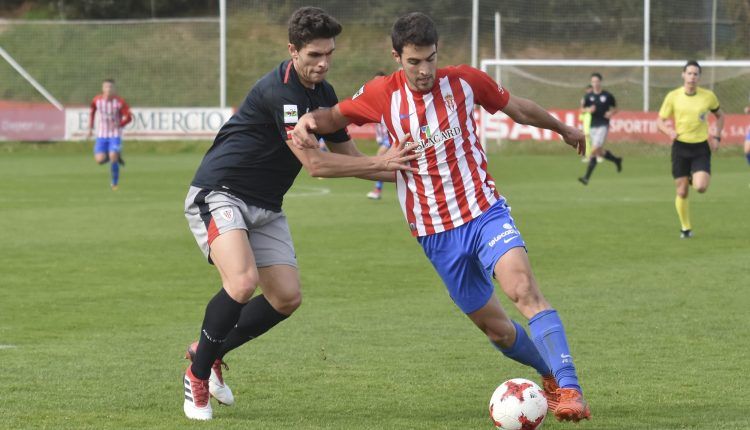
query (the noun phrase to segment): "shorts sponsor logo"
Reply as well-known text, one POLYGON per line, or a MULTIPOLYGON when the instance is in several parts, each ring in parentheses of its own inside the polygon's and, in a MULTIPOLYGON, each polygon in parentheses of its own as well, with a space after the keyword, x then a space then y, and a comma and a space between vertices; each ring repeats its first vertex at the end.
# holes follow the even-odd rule
POLYGON ((224 220, 231 222, 233 220, 234 216, 233 209, 229 208, 228 209, 224 209, 220 211, 220 214, 224 220))
POLYGON ((297 105, 283 105, 284 124, 293 124, 298 122, 298 110, 297 105))
POLYGON ((519 236, 519 232, 509 223, 505 223, 502 227, 506 230, 505 231, 496 236, 487 243, 488 246, 492 248, 501 240, 506 244, 519 236))

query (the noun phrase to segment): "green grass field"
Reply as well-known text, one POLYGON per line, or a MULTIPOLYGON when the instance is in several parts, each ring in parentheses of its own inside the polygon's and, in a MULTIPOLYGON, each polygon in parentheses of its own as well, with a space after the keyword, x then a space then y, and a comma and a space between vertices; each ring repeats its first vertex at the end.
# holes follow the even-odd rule
MULTIPOLYGON (((120 192, 108 188, 108 168, 95 165, 87 146, 0 144, 0 362, 3 373, 0 394, 0 427, 14 429, 188 429, 492 429, 486 405, 496 385, 511 377, 535 378, 533 372, 499 355, 453 304, 404 223, 392 186, 387 184, 383 201, 366 200, 370 184, 353 179, 319 180, 301 174, 285 203, 299 259, 304 295, 303 305, 295 315, 270 332, 226 357, 231 370, 225 373, 238 401, 234 407, 216 407, 212 423, 187 422, 181 410, 184 347, 197 336, 206 302, 220 286, 216 271, 204 262, 182 215, 183 198, 206 143, 128 143, 120 192)), ((562 314, 594 420, 577 426, 548 419, 544 429, 749 429, 750 393, 747 389, 750 238, 750 170, 736 147, 715 158, 710 192, 691 198, 695 238, 680 241, 666 149, 614 144, 613 151, 627 155, 622 175, 609 164, 600 165, 587 188, 575 181, 585 167, 571 151, 549 150, 539 144, 506 148, 491 155, 489 166, 529 246, 530 259, 546 296, 562 314)))

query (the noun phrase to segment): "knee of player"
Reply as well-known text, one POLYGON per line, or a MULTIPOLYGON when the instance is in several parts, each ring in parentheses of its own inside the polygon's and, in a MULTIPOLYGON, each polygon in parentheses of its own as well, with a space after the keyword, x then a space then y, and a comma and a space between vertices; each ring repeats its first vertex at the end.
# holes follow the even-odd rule
POLYGON ((688 192, 687 188, 678 187, 676 191, 677 196, 683 199, 688 197, 688 192))
POLYGON ((510 320, 487 325, 483 330, 488 339, 495 344, 503 348, 511 348, 514 342, 516 334, 514 326, 510 320))
POLYGON ((296 292, 290 293, 283 297, 282 297, 277 306, 275 306, 278 312, 286 315, 290 315, 294 312, 301 306, 302 300, 302 296, 301 291, 297 290, 296 292))
POLYGON ((706 192, 708 187, 705 185, 700 185, 695 188, 698 193, 704 193, 706 192))
POLYGON ((246 272, 246 273, 235 275, 230 277, 224 281, 224 287, 228 292, 232 298, 241 303, 245 303, 250 300, 257 287, 259 279, 257 272, 246 272))

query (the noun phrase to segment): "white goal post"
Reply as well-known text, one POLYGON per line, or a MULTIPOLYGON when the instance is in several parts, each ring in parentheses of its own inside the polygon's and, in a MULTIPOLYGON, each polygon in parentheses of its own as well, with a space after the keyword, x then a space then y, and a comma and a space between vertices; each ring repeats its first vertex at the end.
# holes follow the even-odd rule
MULTIPOLYGON (((589 59, 482 59, 480 65, 481 71, 488 72, 489 67, 495 67, 496 76, 500 76, 500 69, 504 66, 513 67, 517 66, 538 67, 589 67, 594 69, 612 67, 643 68, 643 111, 647 112, 649 108, 650 86, 650 68, 676 68, 680 70, 686 64, 686 60, 611 60, 589 59)), ((702 60, 698 61, 702 68, 750 68, 750 61, 744 60, 702 60)), ((482 108, 480 114, 480 137, 482 146, 486 148, 486 137, 485 128, 489 114, 482 108)))

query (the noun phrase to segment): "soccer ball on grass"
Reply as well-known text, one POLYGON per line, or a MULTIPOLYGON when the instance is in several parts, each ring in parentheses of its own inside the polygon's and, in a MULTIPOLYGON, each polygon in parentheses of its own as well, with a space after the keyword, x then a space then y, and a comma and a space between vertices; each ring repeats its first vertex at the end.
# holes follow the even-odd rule
POLYGON ((534 430, 540 428, 546 416, 548 407, 546 399, 540 387, 532 381, 520 378, 515 378, 504 382, 497 387, 490 400, 489 407, 490 416, 497 429, 508 430, 534 430))

